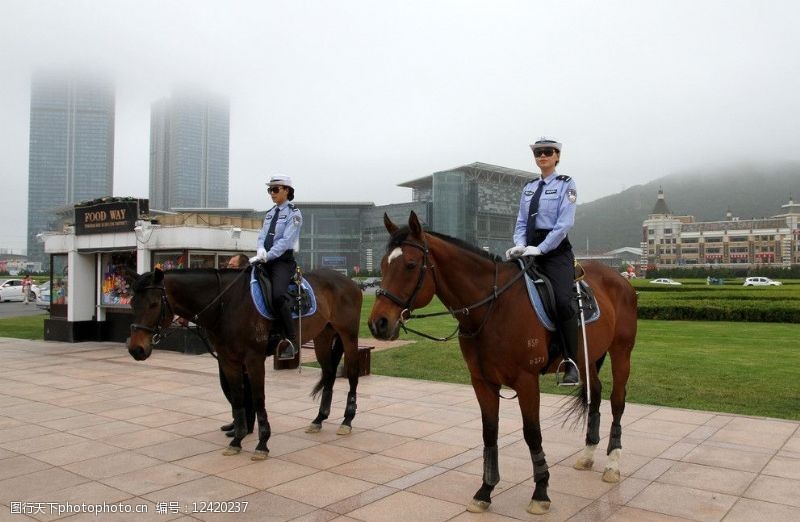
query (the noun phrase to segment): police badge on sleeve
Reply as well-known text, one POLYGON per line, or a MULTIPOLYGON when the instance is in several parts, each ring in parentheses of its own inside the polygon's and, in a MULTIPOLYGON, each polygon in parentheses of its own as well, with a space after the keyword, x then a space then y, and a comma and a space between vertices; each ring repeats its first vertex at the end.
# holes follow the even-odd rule
POLYGON ((567 196, 568 200, 572 203, 575 203, 577 200, 577 193, 575 189, 568 189, 567 192, 567 196))

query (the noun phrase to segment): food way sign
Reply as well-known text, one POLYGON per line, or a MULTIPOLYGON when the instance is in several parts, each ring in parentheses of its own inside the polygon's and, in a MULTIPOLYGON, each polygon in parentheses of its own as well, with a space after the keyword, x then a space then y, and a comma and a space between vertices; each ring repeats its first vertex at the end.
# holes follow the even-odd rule
POLYGON ((75 205, 75 235, 83 235, 103 233, 129 232, 134 229, 136 220, 140 219, 140 215, 148 212, 148 201, 136 199, 120 199, 115 198, 104 201, 96 201, 75 205))

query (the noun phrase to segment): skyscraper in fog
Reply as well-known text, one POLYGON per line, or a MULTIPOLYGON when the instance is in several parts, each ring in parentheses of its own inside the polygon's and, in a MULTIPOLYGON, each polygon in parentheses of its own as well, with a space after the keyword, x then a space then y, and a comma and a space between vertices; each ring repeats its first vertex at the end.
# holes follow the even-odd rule
POLYGON ((47 264, 42 245, 35 239, 38 233, 51 229, 54 218, 53 210, 82 201, 113 194, 114 133, 115 123, 115 97, 112 83, 105 80, 64 73, 38 73, 32 79, 30 111, 27 254, 30 261, 41 261, 47 264))
POLYGON ((152 104, 151 111, 150 156, 150 181, 149 188, 150 208, 164 210, 179 208, 224 208, 228 207, 229 181, 229 106, 227 100, 206 94, 190 93, 173 93, 172 97, 160 100, 152 104))

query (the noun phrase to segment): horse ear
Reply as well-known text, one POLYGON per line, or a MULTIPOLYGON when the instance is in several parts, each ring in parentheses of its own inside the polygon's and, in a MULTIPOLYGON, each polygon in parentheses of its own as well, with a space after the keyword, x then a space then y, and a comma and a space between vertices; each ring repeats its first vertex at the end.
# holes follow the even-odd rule
POLYGON ((155 268, 154 273, 153 271, 154 277, 154 284, 160 284, 164 277, 164 273, 159 268, 155 268))
POLYGON ((390 234, 393 234, 398 228, 391 220, 386 212, 385 214, 384 212, 384 224, 387 230, 390 234))
POLYGON ((411 231, 414 235, 419 236, 422 232, 422 226, 419 221, 418 217, 414 211, 411 211, 409 218, 409 227, 411 231))

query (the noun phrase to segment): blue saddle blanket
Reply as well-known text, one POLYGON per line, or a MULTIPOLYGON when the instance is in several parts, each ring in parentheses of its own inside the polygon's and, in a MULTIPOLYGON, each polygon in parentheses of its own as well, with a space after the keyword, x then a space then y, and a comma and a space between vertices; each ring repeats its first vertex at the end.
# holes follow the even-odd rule
MULTIPOLYGON (((531 278, 527 272, 524 277, 526 284, 530 301, 540 321, 545 328, 550 331, 555 331, 556 327, 552 319, 547 315, 545 307, 539 292, 536 287, 536 281, 531 278)), ((589 309, 588 314, 586 311, 585 323, 588 324, 599 319, 600 315, 599 307, 595 301, 594 306, 589 309)), ((582 302, 585 307, 587 305, 588 293, 585 289, 589 287, 585 280, 580 282, 582 290, 582 302)), ((524 262, 519 264, 523 266, 524 262)))
MULTIPOLYGON (((251 294, 255 307, 262 316, 270 320, 274 320, 274 317, 267 308, 261 288, 256 278, 256 270, 251 270, 250 286, 251 294)), ((307 295, 309 306, 302 311, 302 317, 306 317, 315 314, 317 310, 317 303, 313 289, 306 279, 302 277, 301 282, 302 288, 307 295)), ((297 294, 297 287, 295 283, 290 283, 289 290, 292 294, 297 294)), ((301 316, 297 311, 295 306, 292 306, 292 317, 296 319, 301 316)))

